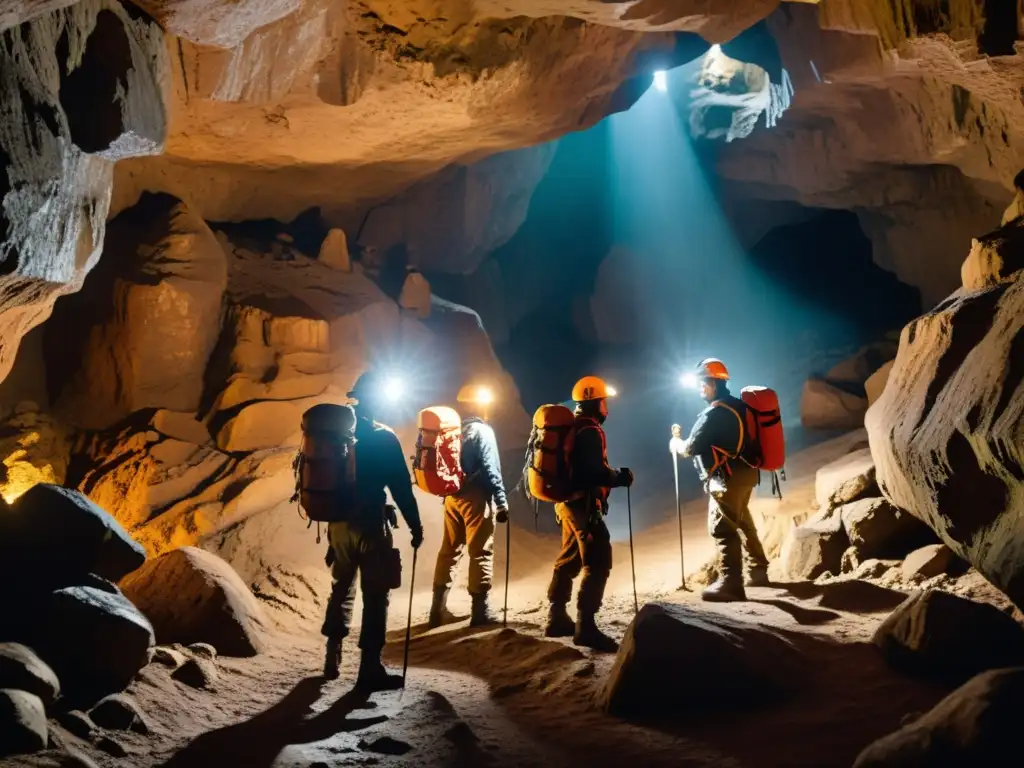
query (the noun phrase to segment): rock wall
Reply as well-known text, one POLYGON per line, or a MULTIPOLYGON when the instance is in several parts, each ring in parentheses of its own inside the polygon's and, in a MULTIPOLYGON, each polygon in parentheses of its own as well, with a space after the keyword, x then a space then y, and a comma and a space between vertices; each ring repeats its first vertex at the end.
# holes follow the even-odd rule
MULTIPOLYGON (((52 4, 29 3, 30 22, 0 33, 0 324, 0 378, 6 375, 14 361, 20 337, 47 317, 57 297, 78 289, 86 273, 96 264, 102 246, 114 161, 161 151, 167 126, 161 88, 166 65, 161 30, 149 18, 128 11, 115 0, 84 0, 70 7, 43 12, 52 4)), ((12 20, 5 4, 0 29, 12 20)))
POLYGON ((1000 228, 976 240, 962 268, 962 287, 929 313, 910 323, 902 332, 898 353, 882 395, 868 411, 866 422, 880 486, 892 503, 927 522, 957 554, 970 562, 1019 606, 1024 605, 1024 284, 1024 218, 1018 214, 1000 228))

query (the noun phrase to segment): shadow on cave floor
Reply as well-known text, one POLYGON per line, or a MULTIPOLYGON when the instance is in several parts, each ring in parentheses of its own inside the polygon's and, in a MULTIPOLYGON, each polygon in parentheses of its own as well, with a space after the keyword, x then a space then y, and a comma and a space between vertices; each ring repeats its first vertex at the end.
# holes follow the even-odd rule
POLYGON ((355 690, 349 691, 326 710, 311 717, 313 704, 320 698, 324 681, 316 676, 301 680, 279 701, 268 709, 245 721, 203 733, 162 764, 160 768, 222 768, 226 765, 236 765, 248 768, 270 768, 284 748, 290 745, 315 742, 339 733, 362 729, 386 721, 387 717, 348 718, 351 713, 362 708, 372 708, 366 695, 355 690))
POLYGON ((908 597, 905 593, 860 580, 852 580, 821 585, 810 582, 799 582, 780 585, 787 593, 800 600, 817 599, 817 603, 820 608, 855 613, 869 613, 890 612, 908 597))

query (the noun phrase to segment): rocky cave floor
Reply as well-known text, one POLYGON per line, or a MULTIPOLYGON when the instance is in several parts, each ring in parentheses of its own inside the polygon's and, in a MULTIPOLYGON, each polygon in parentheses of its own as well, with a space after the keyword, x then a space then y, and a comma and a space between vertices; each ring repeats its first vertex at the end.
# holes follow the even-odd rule
MULTIPOLYGON (((318 624, 328 584, 326 573, 270 573, 254 587, 274 628, 259 655, 249 659, 219 657, 187 685, 179 670, 186 658, 209 654, 209 648, 161 647, 125 693, 136 703, 142 722, 125 731, 104 730, 89 721, 72 736, 66 717, 50 723, 51 750, 1 762, 5 766, 214 766, 449 765, 850 766, 865 747, 925 714, 971 674, 936 675, 937 667, 914 674, 888 657, 872 639, 882 622, 912 594, 950 593, 969 599, 913 619, 929 625, 932 662, 951 653, 972 656, 965 667, 990 668, 993 647, 956 637, 973 618, 972 609, 1022 618, 1007 599, 975 571, 951 558, 937 565, 912 557, 842 565, 847 572, 748 590, 749 602, 721 605, 701 603, 698 594, 709 567, 694 572, 687 592, 669 586, 679 571, 674 521, 638 535, 640 606, 654 603, 684 612, 683 621, 741 648, 734 660, 696 634, 692 643, 669 636, 664 677, 640 695, 674 699, 675 714, 611 716, 601 707, 617 659, 543 637, 545 561, 555 542, 516 528, 513 550, 530 551, 513 573, 508 628, 469 629, 466 622, 426 631, 427 592, 417 588, 407 690, 362 696, 351 690, 359 659, 354 636, 347 641, 341 679, 327 684, 318 676, 322 658, 318 624), (785 692, 771 686, 780 675, 800 678, 785 692)), ((859 432, 798 454, 784 502, 757 498, 754 510, 797 521, 806 518, 822 463, 843 469, 825 478, 838 486, 864 468, 856 465, 859 432)), ((627 553, 617 545, 616 567, 600 622, 618 638, 630 632, 634 616, 627 553)), ((401 669, 408 588, 393 593, 386 663, 401 669)), ((685 507, 687 557, 705 557, 710 550, 698 500, 685 507)), ((795 567, 794 546, 784 544, 772 571, 795 567)), ((500 605, 504 563, 498 558, 494 596, 500 605)), ((453 591, 453 610, 463 616, 469 601, 453 591)), ((777 552, 772 532, 765 530, 766 547, 777 552)))

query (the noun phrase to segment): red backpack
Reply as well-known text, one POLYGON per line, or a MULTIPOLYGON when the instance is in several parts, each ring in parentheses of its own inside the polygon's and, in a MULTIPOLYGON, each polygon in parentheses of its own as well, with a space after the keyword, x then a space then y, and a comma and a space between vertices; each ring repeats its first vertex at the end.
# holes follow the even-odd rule
POLYGON ((457 493, 462 487, 465 478, 461 463, 462 434, 461 429, 461 420, 457 412, 443 405, 421 409, 418 418, 419 432, 413 464, 413 472, 416 484, 422 490, 433 495, 443 497, 457 493))
POLYGON ((736 451, 714 447, 716 454, 716 468, 727 459, 740 459, 754 468, 768 472, 772 475, 772 492, 781 498, 780 476, 784 480, 785 442, 778 396, 774 390, 760 386, 748 386, 741 390, 741 398, 746 406, 745 418, 741 418, 739 413, 723 401, 716 401, 711 405, 729 410, 739 420, 739 440, 736 451))

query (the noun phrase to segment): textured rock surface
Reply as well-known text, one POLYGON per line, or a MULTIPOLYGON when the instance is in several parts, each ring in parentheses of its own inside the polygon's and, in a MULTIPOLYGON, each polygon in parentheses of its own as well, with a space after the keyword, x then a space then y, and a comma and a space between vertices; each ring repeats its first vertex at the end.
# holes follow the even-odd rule
POLYGON ((6 502, 12 503, 31 487, 38 483, 63 484, 66 476, 70 447, 64 425, 31 402, 21 402, 0 428, 0 455, 4 464, 0 470, 0 494, 6 502))
POLYGON ((919 520, 906 512, 897 510, 883 498, 868 498, 842 505, 835 511, 841 518, 851 544, 856 547, 861 559, 899 557, 930 540, 934 540, 934 533, 919 520))
POLYGON ((902 575, 906 580, 921 579, 928 579, 947 572, 954 564, 955 556, 945 544, 932 544, 915 550, 906 556, 902 565, 902 575))
POLYGON ((35 643, 40 655, 54 670, 61 680, 64 699, 72 706, 90 705, 107 695, 125 690, 136 674, 149 662, 149 653, 154 643, 153 630, 147 619, 118 591, 109 592, 89 587, 70 587, 53 592, 46 604, 42 624, 35 630, 39 636, 35 643))
POLYGON ((799 679, 800 655, 788 640, 762 625, 750 624, 725 616, 678 605, 652 603, 644 606, 627 629, 613 667, 599 696, 599 706, 615 715, 632 715, 734 705, 737 696, 748 704, 777 699, 779 695, 792 689, 799 679), (679 664, 680 648, 686 648, 702 661, 697 665, 679 664))
POLYGON ((213 554, 191 547, 187 547, 167 553, 148 563, 123 581, 121 587, 125 594, 151 621, 158 642, 190 644, 200 642, 209 643, 224 656, 253 656, 263 647, 264 624, 263 609, 250 590, 229 565, 213 554))
POLYGON ((14 689, 26 691, 40 698, 44 705, 48 706, 53 703, 60 693, 60 684, 54 672, 29 647, 16 643, 0 643, 0 689, 14 689))
POLYGON ((869 412, 866 421, 880 487, 892 503, 926 521, 955 553, 972 564, 1014 601, 1024 606, 1024 365, 1024 278, 1024 252, 1019 232, 1024 231, 1024 219, 1017 218, 978 242, 993 253, 984 259, 977 251, 964 267, 969 283, 933 310, 905 327, 886 390, 869 412))
POLYGON ((861 428, 868 405, 867 398, 838 382, 832 382, 824 379, 812 378, 805 383, 800 402, 800 417, 802 426, 814 429, 832 429, 837 430, 861 428))
MULTIPOLYGON (((20 28, 0 31, 0 262, 3 266, 0 287, 0 377, 6 375, 14 361, 21 336, 48 317, 54 301, 61 295, 78 289, 86 273, 96 264, 101 249, 110 195, 113 163, 123 158, 160 151, 167 127, 160 83, 167 68, 161 30, 149 20, 132 14, 114 0, 84 0, 68 7, 37 14, 60 4, 28 3, 28 11, 36 17, 20 28)), ((7 2, 0 9, 0 30, 12 19, 7 2)))
POLYGON ((1017 730, 1019 726, 1019 703, 1024 697, 1024 666, 985 672, 973 678, 941 701, 934 708, 897 731, 882 738, 865 748, 857 758, 853 768, 880 768, 897 765, 911 766, 974 765, 998 764, 1017 749, 1017 730))
POLYGON ((827 572, 837 575, 841 570, 841 564, 844 553, 851 544, 842 523, 842 519, 838 513, 823 514, 819 513, 801 525, 792 527, 783 543, 780 554, 781 568, 786 578, 794 580, 812 580, 827 572))
POLYGON ((227 259, 220 245, 206 224, 181 202, 167 195, 148 195, 135 207, 119 216, 109 225, 102 260, 86 281, 81 291, 59 303, 47 328, 48 377, 58 411, 70 423, 89 429, 103 429, 119 422, 132 413, 145 408, 162 408, 191 413, 200 407, 206 365, 219 336, 223 294, 227 281, 227 259))
POLYGON ((869 407, 875 403, 881 396, 887 384, 890 373, 895 360, 891 360, 880 367, 868 377, 864 384, 869 407))
POLYGON ((890 664, 917 673, 937 676, 962 682, 974 675, 990 669, 1024 664, 1024 628, 1012 618, 990 604, 974 602, 942 591, 929 590, 913 594, 876 629, 873 641, 883 652, 890 664))
POLYGON ((115 581, 141 566, 145 559, 144 551, 111 516, 77 491, 46 484, 40 484, 33 487, 18 500, 10 511, 0 516, 0 568, 9 579, 29 572, 34 575, 33 587, 44 590, 47 585, 73 584, 89 573, 115 581))
POLYGON ((48 728, 45 711, 42 701, 36 695, 20 690, 0 689, 0 757, 36 752, 45 749, 48 744, 48 728))
POLYGON ((815 500, 819 508, 829 510, 865 498, 876 497, 879 493, 875 477, 875 465, 870 449, 864 448, 852 452, 818 469, 815 475, 815 500))

